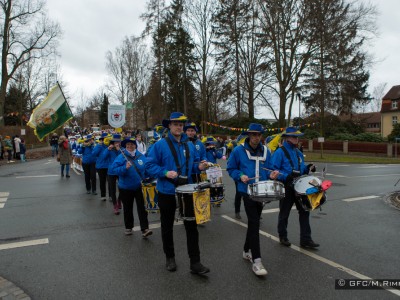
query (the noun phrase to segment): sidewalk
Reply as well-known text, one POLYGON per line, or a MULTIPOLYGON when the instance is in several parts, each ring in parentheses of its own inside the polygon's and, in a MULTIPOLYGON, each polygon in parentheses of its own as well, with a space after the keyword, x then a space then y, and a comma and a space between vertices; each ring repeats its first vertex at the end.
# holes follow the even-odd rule
POLYGON ((22 290, 11 282, 0 276, 0 300, 30 300, 31 298, 22 290))
MULTIPOLYGON (((45 146, 47 147, 36 148, 27 150, 26 157, 27 161, 31 160, 32 159, 39 159, 49 157, 51 157, 51 146, 45 146)), ((7 164, 7 154, 5 154, 3 160, 0 160, 0 166, 6 164, 7 164)), ((15 162, 11 164, 20 163, 22 162, 19 160, 13 159, 11 160, 15 162)))

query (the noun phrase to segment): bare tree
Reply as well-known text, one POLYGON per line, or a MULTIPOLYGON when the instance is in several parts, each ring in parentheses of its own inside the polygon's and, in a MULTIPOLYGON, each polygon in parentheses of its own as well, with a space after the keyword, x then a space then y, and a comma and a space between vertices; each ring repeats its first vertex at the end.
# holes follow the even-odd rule
POLYGON ((214 37, 214 31, 212 30, 213 18, 216 10, 217 0, 192 0, 187 3, 187 15, 188 29, 194 42, 194 49, 196 60, 195 78, 200 90, 201 102, 201 119, 204 131, 207 132, 205 121, 210 120, 211 108, 207 94, 209 82, 208 81, 213 75, 215 71, 215 62, 212 58, 214 47, 212 41, 214 37))
POLYGON ((1 69, 0 102, 0 125, 4 124, 3 116, 4 112, 5 98, 9 81, 13 78, 19 68, 29 61, 54 54, 61 34, 61 30, 59 25, 48 18, 46 13, 44 0, 0 0, 1 37, 2 41, 1 58, 1 69))
POLYGON ((372 112, 378 112, 381 110, 382 100, 382 99, 386 92, 387 88, 387 84, 386 82, 384 83, 380 83, 373 88, 371 103, 371 108, 372 112))

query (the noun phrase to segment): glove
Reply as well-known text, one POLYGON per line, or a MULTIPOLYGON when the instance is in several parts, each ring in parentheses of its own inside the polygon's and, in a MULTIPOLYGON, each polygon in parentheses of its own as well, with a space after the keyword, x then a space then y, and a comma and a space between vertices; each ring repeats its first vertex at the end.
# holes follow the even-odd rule
POLYGON ((307 175, 311 170, 311 172, 315 172, 316 170, 316 169, 315 165, 311 164, 308 164, 306 168, 307 168, 307 175))

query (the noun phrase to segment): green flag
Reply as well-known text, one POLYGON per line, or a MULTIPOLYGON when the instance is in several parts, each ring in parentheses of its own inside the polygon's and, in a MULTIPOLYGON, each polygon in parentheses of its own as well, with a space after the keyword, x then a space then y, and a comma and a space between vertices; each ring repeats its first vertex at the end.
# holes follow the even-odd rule
POLYGON ((47 96, 42 103, 37 106, 33 111, 29 121, 27 125, 35 129, 34 131, 39 140, 41 141, 50 133, 54 131, 60 127, 66 122, 73 118, 73 115, 58 83, 57 85, 52 88, 47 96))

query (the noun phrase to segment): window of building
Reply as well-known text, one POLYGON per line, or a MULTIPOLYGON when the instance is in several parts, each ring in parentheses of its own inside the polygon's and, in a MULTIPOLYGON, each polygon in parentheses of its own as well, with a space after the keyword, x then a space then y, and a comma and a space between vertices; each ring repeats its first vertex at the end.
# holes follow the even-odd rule
POLYGON ((393 125, 397 124, 397 116, 392 116, 392 125, 393 125))
POLYGON ((392 101, 392 109, 397 109, 398 107, 398 101, 392 101))

